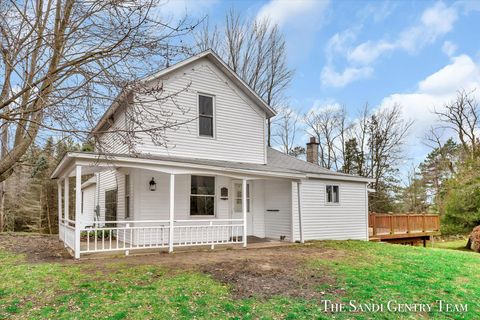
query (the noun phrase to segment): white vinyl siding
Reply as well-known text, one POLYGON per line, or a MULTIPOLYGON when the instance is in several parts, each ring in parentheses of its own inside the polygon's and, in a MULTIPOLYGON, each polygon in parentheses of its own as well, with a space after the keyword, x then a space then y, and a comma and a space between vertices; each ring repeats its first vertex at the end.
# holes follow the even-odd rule
POLYGON ((269 180, 265 182, 265 235, 266 237, 279 240, 281 236, 285 236, 285 240, 291 241, 291 228, 292 216, 291 212, 292 208, 292 198, 290 197, 292 184, 290 181, 275 181, 269 180))
POLYGON ((82 205, 83 203, 82 217, 83 221, 93 221, 94 219, 95 214, 94 209, 95 211, 96 197, 96 184, 92 184, 82 189, 82 205))
MULTIPOLYGON (((218 160, 224 160, 238 162, 265 163, 265 129, 266 114, 240 91, 225 75, 206 59, 201 59, 191 65, 173 73, 163 80, 164 96, 177 94, 172 100, 168 99, 161 102, 152 102, 152 106, 156 108, 161 112, 172 113, 171 119, 183 124, 178 127, 165 130, 166 143, 167 147, 154 145, 151 138, 146 134, 137 134, 142 143, 136 146, 137 152, 159 155, 200 158, 218 160), (199 136, 197 113, 198 95, 206 92, 214 97, 214 138, 207 138, 199 136)), ((149 99, 137 94, 136 99, 149 99)), ((150 125, 160 125, 156 123, 150 125)))
MULTIPOLYGON (((367 216, 366 187, 366 183, 328 181, 327 180, 302 180, 301 189, 302 220, 305 240, 322 240, 326 239, 337 240, 356 239, 367 240, 368 220, 367 216), (328 205, 326 202, 326 185, 338 185, 340 190, 341 203, 334 205, 328 205)), ((296 191, 292 189, 292 197, 294 213, 293 216, 295 240, 299 240, 298 223, 298 215, 296 191)))
POLYGON ((114 121, 110 128, 102 129, 109 132, 99 135, 97 143, 95 147, 95 151, 105 153, 127 154, 131 149, 132 142, 127 140, 123 131, 126 127, 126 121, 125 114, 120 107, 118 111, 114 116, 114 121))

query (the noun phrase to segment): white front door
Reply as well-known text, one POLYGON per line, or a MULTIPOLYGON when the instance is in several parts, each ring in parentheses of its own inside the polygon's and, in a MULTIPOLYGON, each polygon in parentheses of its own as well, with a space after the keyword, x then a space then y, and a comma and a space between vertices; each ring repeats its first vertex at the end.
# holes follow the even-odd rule
MULTIPOLYGON (((231 204, 231 213, 232 219, 243 219, 242 204, 242 181, 235 180, 232 184, 231 191, 232 189, 231 204)), ((252 191, 252 187, 251 183, 247 182, 247 235, 254 235, 254 222, 252 210, 253 210, 251 197, 252 191)))

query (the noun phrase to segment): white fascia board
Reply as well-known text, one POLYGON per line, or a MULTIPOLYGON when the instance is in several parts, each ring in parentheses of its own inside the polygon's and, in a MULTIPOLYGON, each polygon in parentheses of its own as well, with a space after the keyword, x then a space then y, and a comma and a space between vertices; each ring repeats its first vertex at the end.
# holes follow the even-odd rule
POLYGON ((330 180, 347 181, 369 183, 371 183, 375 181, 375 179, 357 176, 348 176, 332 174, 307 174, 308 179, 317 179, 330 180))

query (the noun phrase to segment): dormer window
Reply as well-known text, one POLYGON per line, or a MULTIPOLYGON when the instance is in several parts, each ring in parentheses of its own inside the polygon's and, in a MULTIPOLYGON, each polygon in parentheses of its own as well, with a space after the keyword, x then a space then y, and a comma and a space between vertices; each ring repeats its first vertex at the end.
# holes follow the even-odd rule
POLYGON ((199 135, 206 137, 214 137, 214 100, 213 96, 204 95, 200 93, 198 97, 199 119, 199 135))

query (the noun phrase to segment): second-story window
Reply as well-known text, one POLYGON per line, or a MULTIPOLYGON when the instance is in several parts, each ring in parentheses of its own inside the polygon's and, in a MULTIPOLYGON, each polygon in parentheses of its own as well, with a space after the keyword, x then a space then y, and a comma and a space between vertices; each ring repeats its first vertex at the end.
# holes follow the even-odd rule
POLYGON ((214 111, 213 100, 214 100, 212 96, 202 95, 198 95, 199 117, 199 136, 214 137, 214 111))

